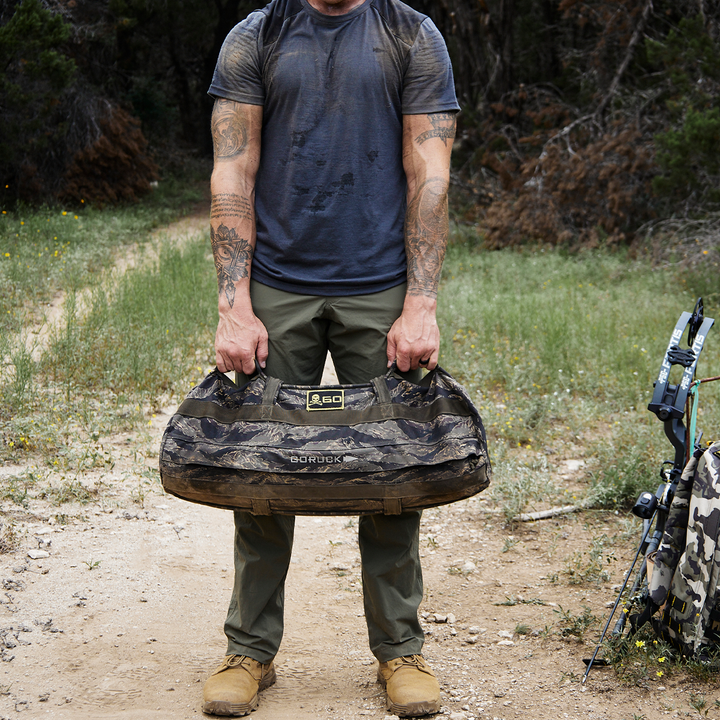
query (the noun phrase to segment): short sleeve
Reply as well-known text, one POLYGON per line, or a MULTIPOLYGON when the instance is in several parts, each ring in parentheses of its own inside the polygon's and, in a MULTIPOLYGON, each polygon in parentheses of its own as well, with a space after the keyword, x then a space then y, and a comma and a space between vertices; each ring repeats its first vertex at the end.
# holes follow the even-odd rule
POLYGON ((428 17, 422 24, 410 52, 408 66, 403 79, 402 114, 420 114, 438 112, 456 111, 460 109, 456 97, 451 63, 443 37, 428 17))
POLYGON ((246 104, 263 105, 265 101, 265 93, 262 77, 259 43, 260 32, 265 16, 263 12, 254 12, 233 28, 226 38, 221 48, 208 94, 214 97, 227 99, 246 104))

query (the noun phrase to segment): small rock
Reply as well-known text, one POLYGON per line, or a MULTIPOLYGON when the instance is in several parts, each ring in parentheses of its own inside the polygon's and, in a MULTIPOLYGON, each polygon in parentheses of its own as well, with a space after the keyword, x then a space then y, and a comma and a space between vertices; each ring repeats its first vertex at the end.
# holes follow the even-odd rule
POLYGON ((499 698, 504 697, 506 694, 506 688, 496 687, 492 690, 494 697, 499 698))
POLYGON ((46 702, 48 701, 50 697, 50 693, 46 692, 39 695, 39 702, 46 702))
POLYGON ((497 643, 498 646, 514 646, 514 642, 511 640, 502 640, 497 643))
POLYGON ((16 648, 18 644, 16 640, 12 636, 8 634, 3 639, 3 643, 6 648, 11 649, 16 648))
POLYGON ((456 711, 451 713, 449 716, 449 720, 467 720, 467 715, 463 712, 456 711))
POLYGON ((437 623, 446 623, 448 620, 448 616, 446 615, 436 613, 435 615, 434 613, 434 622, 437 623))
POLYGON ((39 549, 32 549, 27 552, 28 557, 35 560, 49 558, 50 556, 49 552, 39 549))
POLYGON ((21 573, 26 571, 29 567, 26 565, 21 565, 13 567, 13 572, 17 573, 21 573))
POLYGON ((468 629, 468 633, 471 635, 476 635, 480 633, 480 628, 477 626, 472 626, 468 629))
POLYGON ((502 638, 512 639, 514 634, 512 632, 505 630, 502 630, 498 631, 497 635, 502 638))
POLYGON ((475 636, 471 636, 464 641, 468 644, 475 644, 478 642, 478 638, 475 636))
POLYGON ((450 613, 447 616, 447 620, 446 620, 448 624, 454 624, 456 621, 456 617, 454 614, 450 613))

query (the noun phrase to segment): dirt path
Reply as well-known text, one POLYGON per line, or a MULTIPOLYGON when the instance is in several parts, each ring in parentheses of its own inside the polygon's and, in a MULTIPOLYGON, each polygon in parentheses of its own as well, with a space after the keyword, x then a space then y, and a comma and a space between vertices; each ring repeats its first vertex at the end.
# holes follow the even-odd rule
MULTIPOLYGON (((34 501, 25 509, 4 501, 1 512, 13 520, 22 540, 16 551, 0 557, 0 720, 31 718, 94 720, 105 718, 182 720, 203 717, 200 707, 202 683, 225 652, 222 626, 232 584, 232 513, 195 505, 152 491, 140 506, 122 478, 135 449, 126 436, 109 439, 121 460, 103 479, 109 490, 101 504, 60 508, 34 501)), ((572 586, 563 578, 568 559, 597 535, 620 536, 620 519, 611 515, 577 514, 522 525, 511 533, 483 496, 425 512, 421 534, 426 593, 421 609, 427 636, 424 653, 437 672, 443 691, 443 714, 454 720, 654 720, 667 717, 719 718, 717 684, 692 684, 679 675, 647 679, 644 687, 623 687, 608 668, 594 671, 585 687, 578 682, 596 636, 564 640, 557 631, 560 608, 579 616, 587 605, 598 618, 607 616, 605 606, 629 561, 632 549, 617 545, 611 580, 600 585, 572 586), (706 702, 701 714, 691 706, 700 696, 706 702)), ((388 716, 367 643, 362 605, 356 518, 298 518, 294 553, 286 588, 286 633, 277 661, 278 683, 263 693, 254 720, 382 720, 388 716)), ((156 448, 168 415, 159 414, 152 420, 150 444, 156 448)), ((556 472, 566 474, 568 466, 556 461, 556 472)))
MULTIPOLYGON (((208 226, 208 211, 187 216, 165 228, 153 232, 151 242, 143 245, 135 243, 124 248, 117 254, 114 264, 105 271, 101 282, 106 288, 115 286, 124 273, 142 263, 151 263, 157 261, 163 241, 169 241, 182 248, 190 239, 207 230, 208 226)), ((20 340, 36 362, 40 359, 42 353, 47 347, 52 331, 62 320, 66 298, 65 293, 58 293, 46 306, 39 322, 23 330, 20 340)), ((88 287, 80 291, 75 298, 78 314, 82 315, 88 310, 93 289, 88 287)))

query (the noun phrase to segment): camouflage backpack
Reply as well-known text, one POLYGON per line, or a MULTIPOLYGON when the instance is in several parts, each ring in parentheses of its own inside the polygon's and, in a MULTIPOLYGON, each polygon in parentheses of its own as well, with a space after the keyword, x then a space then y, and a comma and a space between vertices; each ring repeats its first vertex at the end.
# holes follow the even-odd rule
POLYGON ((160 471, 165 491, 190 501, 261 514, 394 514, 460 500, 479 492, 489 484, 491 472, 482 420, 463 387, 439 367, 415 384, 392 371, 365 384, 323 387, 289 385, 260 372, 240 388, 216 369, 191 391, 167 425, 160 449, 160 471))
POLYGON ((716 442, 704 451, 698 450, 684 469, 667 520, 662 542, 651 560, 654 565, 648 588, 650 613, 660 610, 659 616, 651 619, 656 633, 689 657, 702 658, 720 642, 720 591, 718 584, 720 573, 720 442, 716 442))

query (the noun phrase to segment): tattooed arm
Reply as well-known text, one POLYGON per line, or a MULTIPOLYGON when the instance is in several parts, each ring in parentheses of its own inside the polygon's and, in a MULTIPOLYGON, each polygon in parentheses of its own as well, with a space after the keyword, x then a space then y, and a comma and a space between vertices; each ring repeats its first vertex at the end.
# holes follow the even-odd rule
POLYGON ((423 115, 404 115, 403 120, 403 161, 408 185, 405 227, 405 246, 407 262, 407 289, 402 313, 389 332, 387 350, 389 366, 395 359, 401 372, 419 368, 421 360, 428 360, 422 366, 432 370, 437 364, 439 349, 439 332, 436 320, 436 300, 442 264, 447 243, 448 225, 447 195, 449 184, 450 157, 455 131, 455 113, 434 113, 423 115))
POLYGON ((260 156, 260 137, 262 121, 262 107, 218 99, 215 103, 212 118, 212 133, 214 148, 214 167, 211 180, 211 240, 218 281, 218 297, 219 319, 215 342, 216 362, 221 372, 234 370, 250 374, 254 371, 254 357, 264 367, 267 356, 267 332, 253 312, 249 290, 252 260, 255 246, 254 185, 260 156))

